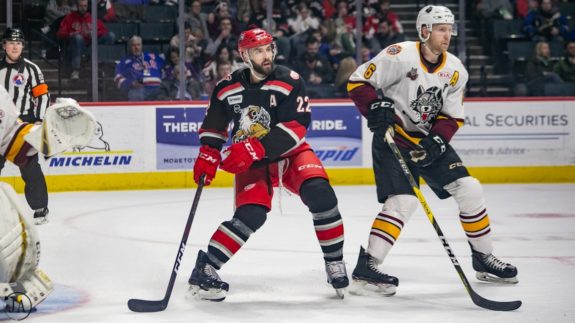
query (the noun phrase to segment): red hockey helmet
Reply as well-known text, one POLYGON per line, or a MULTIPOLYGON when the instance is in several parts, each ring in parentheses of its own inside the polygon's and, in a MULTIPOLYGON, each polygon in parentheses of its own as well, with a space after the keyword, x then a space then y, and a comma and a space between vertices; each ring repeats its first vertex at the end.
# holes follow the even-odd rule
POLYGON ((238 44, 238 50, 240 54, 248 49, 266 45, 273 43, 273 36, 269 33, 263 29, 259 28, 255 28, 253 29, 247 30, 241 33, 238 44))

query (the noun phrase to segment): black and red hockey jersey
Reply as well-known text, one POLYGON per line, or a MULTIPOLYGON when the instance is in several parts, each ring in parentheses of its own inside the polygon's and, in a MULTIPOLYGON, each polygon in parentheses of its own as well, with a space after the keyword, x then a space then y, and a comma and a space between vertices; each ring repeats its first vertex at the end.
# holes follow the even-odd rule
POLYGON ((283 66, 276 66, 270 75, 262 81, 256 84, 251 84, 249 77, 250 70, 246 68, 238 70, 229 75, 217 84, 212 93, 206 115, 199 133, 201 143, 221 150, 228 137, 229 124, 233 121, 233 128, 231 134, 233 142, 238 142, 249 137, 256 137, 260 140, 266 151, 267 160, 271 161, 290 156, 311 148, 305 141, 305 137, 311 118, 311 110, 304 83, 299 74, 283 66))

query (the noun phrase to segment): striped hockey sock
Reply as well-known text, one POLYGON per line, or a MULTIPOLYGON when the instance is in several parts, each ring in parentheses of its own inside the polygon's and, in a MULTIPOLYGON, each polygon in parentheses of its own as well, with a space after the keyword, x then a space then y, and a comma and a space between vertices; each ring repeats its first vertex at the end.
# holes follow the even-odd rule
POLYGON ((344 228, 342 219, 336 204, 335 208, 322 212, 312 213, 315 231, 324 256, 325 261, 341 261, 343 258, 344 228))

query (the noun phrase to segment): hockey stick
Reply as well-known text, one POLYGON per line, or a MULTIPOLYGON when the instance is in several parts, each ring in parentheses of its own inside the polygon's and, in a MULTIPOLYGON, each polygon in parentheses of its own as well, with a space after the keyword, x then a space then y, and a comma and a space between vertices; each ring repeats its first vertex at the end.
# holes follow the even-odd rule
POLYGON ((486 299, 476 293, 472 288, 451 248, 448 243, 437 221, 432 213, 430 208, 426 201, 417 184, 392 136, 392 128, 390 127, 385 133, 385 139, 400 165, 415 194, 422 206, 429 220, 433 226, 459 276, 472 300, 477 306, 487 309, 497 311, 511 311, 516 309, 523 305, 521 301, 500 302, 486 299))
POLYGON ((128 307, 131 311, 138 312, 155 312, 162 311, 166 309, 173 289, 180 264, 186 245, 190 231, 204 184, 204 179, 205 175, 202 175, 195 194, 193 202, 181 241, 177 254, 167 289, 164 298, 160 300, 153 300, 131 299, 128 302, 128 307))

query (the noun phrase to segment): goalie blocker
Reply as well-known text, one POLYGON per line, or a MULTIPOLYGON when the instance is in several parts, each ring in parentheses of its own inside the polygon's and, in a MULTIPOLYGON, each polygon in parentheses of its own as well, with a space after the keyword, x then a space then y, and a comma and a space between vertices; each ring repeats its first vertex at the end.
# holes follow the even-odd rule
POLYGON ((4 301, 9 307, 17 304, 22 308, 28 309, 36 307, 40 303, 53 291, 53 284, 49 278, 38 266, 40 255, 40 243, 38 235, 29 212, 10 185, 0 182, 0 300, 4 301))

